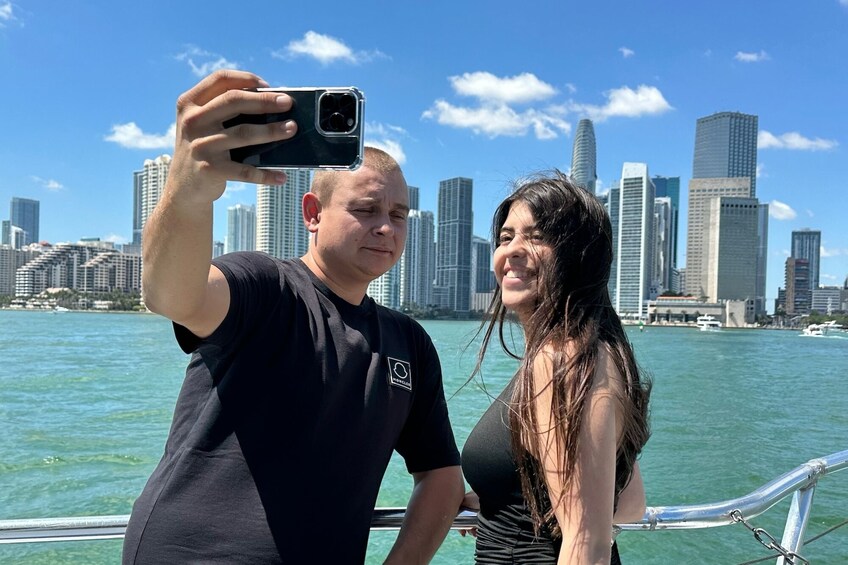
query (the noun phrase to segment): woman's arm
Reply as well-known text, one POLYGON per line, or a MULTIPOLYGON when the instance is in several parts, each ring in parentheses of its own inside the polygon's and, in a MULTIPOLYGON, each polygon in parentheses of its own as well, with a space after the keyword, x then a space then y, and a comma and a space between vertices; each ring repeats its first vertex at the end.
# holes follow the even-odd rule
POLYGON ((638 522, 643 519, 646 509, 646 499, 643 480, 641 474, 638 461, 636 461, 633 468, 631 480, 619 495, 618 506, 614 516, 614 523, 618 524, 627 523, 638 522))
POLYGON ((595 563, 607 565, 610 561, 615 481, 615 461, 619 434, 616 409, 620 392, 620 379, 604 348, 600 348, 594 381, 587 397, 580 432, 573 477, 566 491, 563 478, 561 445, 555 441, 551 412, 552 390, 552 367, 549 355, 543 352, 534 361, 534 379, 538 396, 535 405, 538 424, 538 448, 551 501, 563 538, 558 565, 595 563))

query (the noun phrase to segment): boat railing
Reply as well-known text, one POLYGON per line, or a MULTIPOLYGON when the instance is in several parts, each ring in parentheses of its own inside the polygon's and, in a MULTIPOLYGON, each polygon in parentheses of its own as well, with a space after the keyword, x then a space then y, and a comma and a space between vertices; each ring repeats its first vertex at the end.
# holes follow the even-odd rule
MULTIPOLYGON (((848 468, 848 450, 813 459, 778 477, 745 496, 719 502, 691 505, 648 507, 641 522, 618 524, 615 529, 629 531, 648 531, 710 528, 740 523, 751 529, 757 539, 767 547, 778 552, 778 565, 806 561, 799 557, 803 547, 806 528, 812 509, 813 495, 819 479, 826 475, 848 468), (791 494, 792 500, 780 543, 763 529, 751 528, 747 521, 764 513, 791 494)), ((124 537, 129 515, 0 520, 0 544, 58 541, 117 539, 124 537)), ((372 530, 398 530, 404 518, 405 508, 375 508, 371 525, 372 530)), ((466 529, 476 525, 477 516, 474 511, 463 509, 454 520, 452 529, 466 529)))

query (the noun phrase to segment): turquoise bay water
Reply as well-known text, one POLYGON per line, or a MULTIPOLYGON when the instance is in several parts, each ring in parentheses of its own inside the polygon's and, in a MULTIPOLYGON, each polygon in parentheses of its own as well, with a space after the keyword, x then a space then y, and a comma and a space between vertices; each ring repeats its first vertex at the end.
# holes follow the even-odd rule
MULTIPOLYGON (((187 358, 177 347, 168 322, 153 315, 0 311, 0 479, 0 519, 117 514, 126 514, 161 455, 187 358)), ((641 458, 649 505, 688 504, 717 501, 741 496, 809 459, 848 448, 848 339, 802 338, 794 332, 742 330, 707 333, 688 328, 652 328, 628 330, 641 366, 653 376, 652 437, 641 458)), ((619 538, 623 561, 631 564, 738 563, 767 554, 742 525, 709 530, 672 532, 625 532, 619 538)), ((473 367, 477 346, 473 341, 476 322, 423 322, 441 355, 452 421, 460 446, 491 399, 475 382, 461 388, 473 367)), ((0 563, 117 563, 120 558, 120 541, 0 545, 0 563)), ((824 478, 817 489, 808 538, 848 518, 848 471, 824 478)), ((803 554, 815 563, 848 563, 848 526, 809 545, 803 554)), ((387 471, 378 502, 379 506, 405 506, 412 482, 396 456, 387 471)), ((483 369, 488 394, 497 395, 516 367, 495 344, 483 369)), ((471 563, 474 542, 451 532, 434 560, 435 564, 471 563)), ((789 500, 752 522, 780 538, 789 500)), ((380 563, 394 540, 394 533, 374 532, 369 543, 369 563, 380 563)), ((332 543, 332 523, 327 524, 328 543, 332 543)))

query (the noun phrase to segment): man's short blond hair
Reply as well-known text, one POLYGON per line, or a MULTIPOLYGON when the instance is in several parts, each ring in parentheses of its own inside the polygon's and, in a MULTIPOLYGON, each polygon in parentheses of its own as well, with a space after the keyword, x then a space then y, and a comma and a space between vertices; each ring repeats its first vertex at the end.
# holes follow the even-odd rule
MULTIPOLYGON (((383 174, 388 174, 396 171, 402 174, 400 167, 396 160, 390 155, 383 150, 370 146, 366 146, 364 150, 364 159, 362 167, 366 167, 383 174)), ((323 171, 318 171, 314 174, 312 184, 310 189, 318 198, 325 205, 329 203, 333 190, 337 185, 341 175, 351 174, 347 171, 323 171)))

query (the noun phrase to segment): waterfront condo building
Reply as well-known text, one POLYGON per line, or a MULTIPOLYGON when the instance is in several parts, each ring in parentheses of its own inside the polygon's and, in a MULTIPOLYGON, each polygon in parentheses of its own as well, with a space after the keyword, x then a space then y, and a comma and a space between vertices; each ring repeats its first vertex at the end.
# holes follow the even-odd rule
POLYGON ((574 138, 570 176, 574 182, 592 194, 595 194, 597 177, 596 168, 596 143, 593 122, 589 119, 580 119, 578 125, 577 130, 574 138))
POLYGON ((281 259, 300 257, 305 254, 308 248, 309 234, 304 225, 302 215, 302 197, 310 190, 311 172, 306 169, 290 169, 285 171, 287 179, 284 185, 267 185, 261 184, 257 186, 255 249, 281 259))
POLYGON ((134 197, 134 218, 133 222, 134 238, 133 243, 140 243, 144 226, 158 203, 164 190, 171 162, 171 156, 164 154, 154 159, 144 160, 143 169, 133 173, 134 197), (139 236, 139 242, 135 241, 136 229, 139 236), (136 203, 140 204, 140 210, 135 207, 136 203), (136 222, 137 217, 140 224, 136 222))
POLYGON ((799 314, 808 314, 810 310, 810 274, 809 261, 805 259, 790 257, 786 259, 785 270, 785 312, 790 315, 799 314))
POLYGON ((225 254, 238 251, 253 251, 255 247, 256 215, 256 211, 255 206, 242 204, 238 204, 227 208, 228 215, 227 234, 224 249, 225 254))
POLYGON ((435 227, 434 216, 432 212, 413 209, 409 212, 408 223, 408 232, 405 250, 400 262, 401 266, 401 305, 408 307, 416 306, 423 308, 433 304, 432 292, 435 276, 435 227))
POLYGON ((609 191, 607 195, 605 206, 610 218, 611 226, 613 256, 611 264, 610 279, 609 277, 608 287, 611 303, 616 305, 617 294, 618 244, 619 235, 618 233, 620 206, 620 181, 616 180, 611 183, 609 191))
POLYGON ((818 230, 805 229, 792 231, 791 257, 805 259, 809 262, 809 271, 810 291, 819 288, 820 266, 821 232, 818 230))
POLYGON ((458 177, 440 181, 438 199, 438 234, 437 243, 435 297, 439 306, 453 310, 459 318, 467 316, 470 308, 471 286, 471 256, 473 221, 472 205, 473 183, 471 178, 458 177))
POLYGON ((624 163, 619 188, 618 236, 616 244, 617 266, 616 296, 615 309, 622 318, 642 319, 647 316, 647 300, 651 299, 650 293, 654 271, 654 237, 653 233, 655 192, 654 186, 648 174, 648 166, 643 163, 624 163))
POLYGON ((11 226, 16 226, 22 230, 22 246, 39 242, 40 201, 36 200, 16 197, 12 197, 10 205, 10 220, 11 226))

